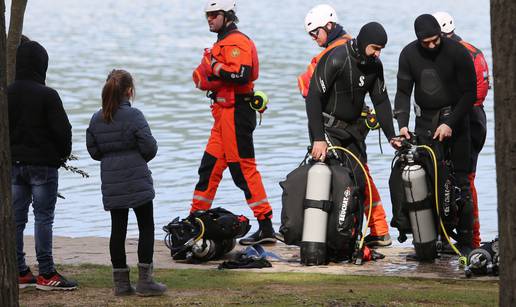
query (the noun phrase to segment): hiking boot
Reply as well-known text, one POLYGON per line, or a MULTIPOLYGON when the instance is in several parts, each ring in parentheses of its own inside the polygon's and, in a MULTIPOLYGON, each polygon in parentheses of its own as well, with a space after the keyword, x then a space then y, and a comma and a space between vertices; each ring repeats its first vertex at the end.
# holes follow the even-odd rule
POLYGON ((151 262, 150 264, 138 263, 139 274, 139 278, 136 287, 136 294, 140 296, 158 296, 163 294, 167 289, 167 288, 164 284, 155 282, 152 277, 153 273, 153 265, 151 262))
POLYGON ((277 240, 275 236, 271 221, 268 217, 263 220, 259 220, 259 229, 253 234, 246 238, 240 240, 239 243, 242 245, 267 244, 268 243, 276 243, 277 240))
POLYGON ((18 281, 19 289, 22 289, 28 287, 35 287, 37 282, 29 267, 28 269, 23 272, 20 272, 19 274, 18 281))
POLYGON ((37 277, 37 281, 36 288, 40 290, 48 291, 59 290, 73 290, 77 288, 78 284, 74 281, 68 280, 57 272, 55 271, 48 274, 41 274, 37 277))
POLYGON ((387 234, 379 236, 374 236, 370 234, 365 237, 364 242, 366 246, 371 247, 376 247, 374 246, 381 247, 391 246, 392 242, 389 232, 387 234))
POLYGON ((113 268, 114 293, 115 296, 125 296, 135 294, 135 288, 131 286, 129 274, 130 271, 128 267, 124 268, 113 268))

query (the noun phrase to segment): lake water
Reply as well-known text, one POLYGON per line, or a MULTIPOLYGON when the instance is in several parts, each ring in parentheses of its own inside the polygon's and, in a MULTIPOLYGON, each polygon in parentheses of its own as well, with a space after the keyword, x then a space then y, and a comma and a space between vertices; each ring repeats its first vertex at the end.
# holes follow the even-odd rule
MULTIPOLYGON (((58 201, 54 229, 56 235, 73 236, 110 236, 110 215, 103 210, 100 189, 99 164, 90 159, 85 147, 85 132, 91 116, 100 106, 100 93, 107 73, 114 68, 124 68, 132 73, 136 81, 136 99, 133 105, 144 112, 159 145, 158 156, 150 163, 156 188, 155 210, 156 238, 162 238, 161 227, 177 216, 186 217, 197 178, 197 171, 212 123, 208 101, 203 93, 195 89, 191 80, 191 73, 200 60, 203 48, 211 46, 216 37, 209 32, 203 11, 204 1, 152 0, 143 1, 103 0, 74 1, 64 0, 32 0, 28 2, 23 33, 45 45, 50 57, 47 84, 59 91, 73 126, 73 153, 81 158, 73 164, 92 175, 87 180, 61 169, 60 191, 67 199, 58 201)), ((255 88, 267 92, 270 98, 270 106, 255 133, 256 156, 268 195, 274 210, 274 225, 279 228, 282 191, 278 184, 303 158, 308 142, 304 102, 298 92, 296 77, 320 50, 304 31, 303 22, 306 12, 319 1, 280 0, 239 0, 238 4, 239 28, 256 41, 261 64, 260 78, 255 88)), ((419 14, 441 10, 450 12, 456 19, 458 35, 482 49, 491 66, 489 1, 403 1, 356 2, 324 1, 335 7, 344 28, 354 36, 365 22, 376 20, 384 24, 389 36, 387 48, 382 52, 386 81, 392 103, 395 94, 398 54, 405 45, 414 39, 413 21, 419 14)), ((490 240, 497 232, 497 205, 493 132, 493 101, 491 90, 485 104, 489 129, 487 142, 479 159, 477 179, 482 237, 490 240)), ((388 180, 393 151, 382 138, 384 154, 380 153, 377 133, 371 133, 368 139, 369 165, 374 179, 380 191, 389 220, 391 216, 388 180)), ((241 191, 235 187, 227 171, 217 194, 215 205, 252 217, 241 191)), ((131 213, 129 236, 138 235, 135 219, 131 213)), ((33 233, 32 223, 28 224, 26 234, 33 233)))

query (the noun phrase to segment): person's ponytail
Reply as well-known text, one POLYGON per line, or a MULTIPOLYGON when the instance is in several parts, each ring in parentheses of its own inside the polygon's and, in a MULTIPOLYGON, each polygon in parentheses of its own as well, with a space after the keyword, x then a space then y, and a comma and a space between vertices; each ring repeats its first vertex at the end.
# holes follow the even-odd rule
POLYGON ((134 91, 134 86, 132 77, 127 71, 123 70, 119 70, 113 69, 110 73, 107 78, 104 86, 102 92, 102 112, 104 120, 109 123, 112 122, 114 114, 123 100, 130 97, 126 97, 130 88, 134 91))

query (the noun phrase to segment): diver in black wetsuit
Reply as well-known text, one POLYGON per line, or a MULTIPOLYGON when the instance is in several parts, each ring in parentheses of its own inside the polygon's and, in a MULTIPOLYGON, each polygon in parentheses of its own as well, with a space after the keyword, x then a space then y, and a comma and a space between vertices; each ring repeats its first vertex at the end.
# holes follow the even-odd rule
MULTIPOLYGON (((362 115, 365 96, 368 92, 375 107, 378 120, 389 142, 395 147, 401 144, 395 136, 392 118, 392 111, 384 80, 382 64, 378 58, 387 41, 387 35, 384 29, 379 23, 372 22, 363 26, 356 39, 352 39, 326 52, 319 60, 311 79, 306 100, 310 138, 313 143, 313 148, 311 154, 313 159, 324 161, 328 145, 344 147, 354 153, 363 163, 371 183, 373 182, 366 164, 367 160, 365 139, 369 130, 362 115)), ((365 244, 371 246, 388 246, 392 242, 390 237, 385 213, 376 187, 373 183, 370 191, 365 188, 365 178, 360 171, 356 178, 358 186, 363 190, 365 209, 366 215, 369 209, 367 199, 372 199, 373 207, 371 211, 369 224, 371 231, 369 235, 365 237, 365 244)), ((331 32, 320 31, 312 37, 321 45, 329 45, 343 34, 341 28, 335 27, 331 32)), ((352 160, 348 166, 355 170, 357 165, 352 160)), ((340 151, 336 153, 344 159, 340 151)))
MULTIPOLYGON (((378 58, 387 41, 387 35, 380 23, 372 22, 363 26, 356 39, 352 39, 345 44, 334 48, 320 59, 311 80, 306 102, 310 136, 313 143, 312 157, 317 160, 324 160, 327 148, 326 136, 336 145, 347 147, 359 155, 364 162, 367 160, 365 142, 367 131, 361 115, 363 109, 365 96, 368 92, 376 109, 377 117, 387 139, 393 144, 396 140, 392 120, 392 111, 384 80, 382 63, 378 58)), ((337 37, 330 34, 328 38, 337 37)))
POLYGON ((476 99, 476 77, 474 67, 470 57, 465 48, 459 43, 451 39, 441 36, 440 26, 437 21, 432 15, 425 14, 418 17, 415 21, 415 31, 418 39, 407 45, 402 51, 399 58, 398 83, 395 101, 395 115, 397 119, 401 134, 410 139, 408 127, 410 110, 410 97, 415 84, 416 120, 415 130, 419 144, 433 145, 441 149, 441 158, 451 160, 457 185, 461 188, 462 207, 460 211, 457 240, 460 247, 466 250, 470 248, 472 243, 472 225, 473 221, 470 188, 468 178, 470 167, 469 159, 470 151, 470 140, 468 120, 468 115, 476 99))

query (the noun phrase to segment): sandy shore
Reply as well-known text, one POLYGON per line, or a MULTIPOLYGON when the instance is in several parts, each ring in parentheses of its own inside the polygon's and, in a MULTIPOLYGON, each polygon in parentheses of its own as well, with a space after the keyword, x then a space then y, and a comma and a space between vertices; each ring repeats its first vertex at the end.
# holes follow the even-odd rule
MULTIPOLYGON (((405 256, 412 252, 412 248, 398 247, 388 247, 377 250, 385 255, 385 259, 358 265, 347 263, 332 264, 323 266, 313 266, 309 267, 300 265, 295 259, 299 259, 299 248, 295 246, 288 246, 281 243, 265 246, 266 250, 275 253, 290 262, 271 259, 272 268, 249 270, 252 271, 322 273, 356 275, 421 277, 426 278, 465 278, 463 271, 458 265, 457 257, 445 255, 433 263, 419 263, 411 261, 406 261, 405 256)), ((90 263, 88 264, 110 265, 109 248, 109 239, 98 237, 82 237, 78 238, 62 237, 54 237, 54 261, 58 264, 76 265, 90 263)), ((154 264, 156 268, 183 269, 189 268, 206 269, 215 269, 223 260, 207 262, 203 264, 191 264, 173 261, 167 248, 163 242, 158 240, 155 244, 154 264)), ((137 262, 137 239, 128 239, 126 243, 127 261, 130 266, 135 266, 137 262)), ((33 236, 25 236, 25 249, 27 261, 33 268, 36 263, 33 236)), ((232 253, 228 254, 226 258, 236 251, 245 248, 237 244, 232 253)), ((480 279, 493 279, 493 277, 480 277, 480 279)))

